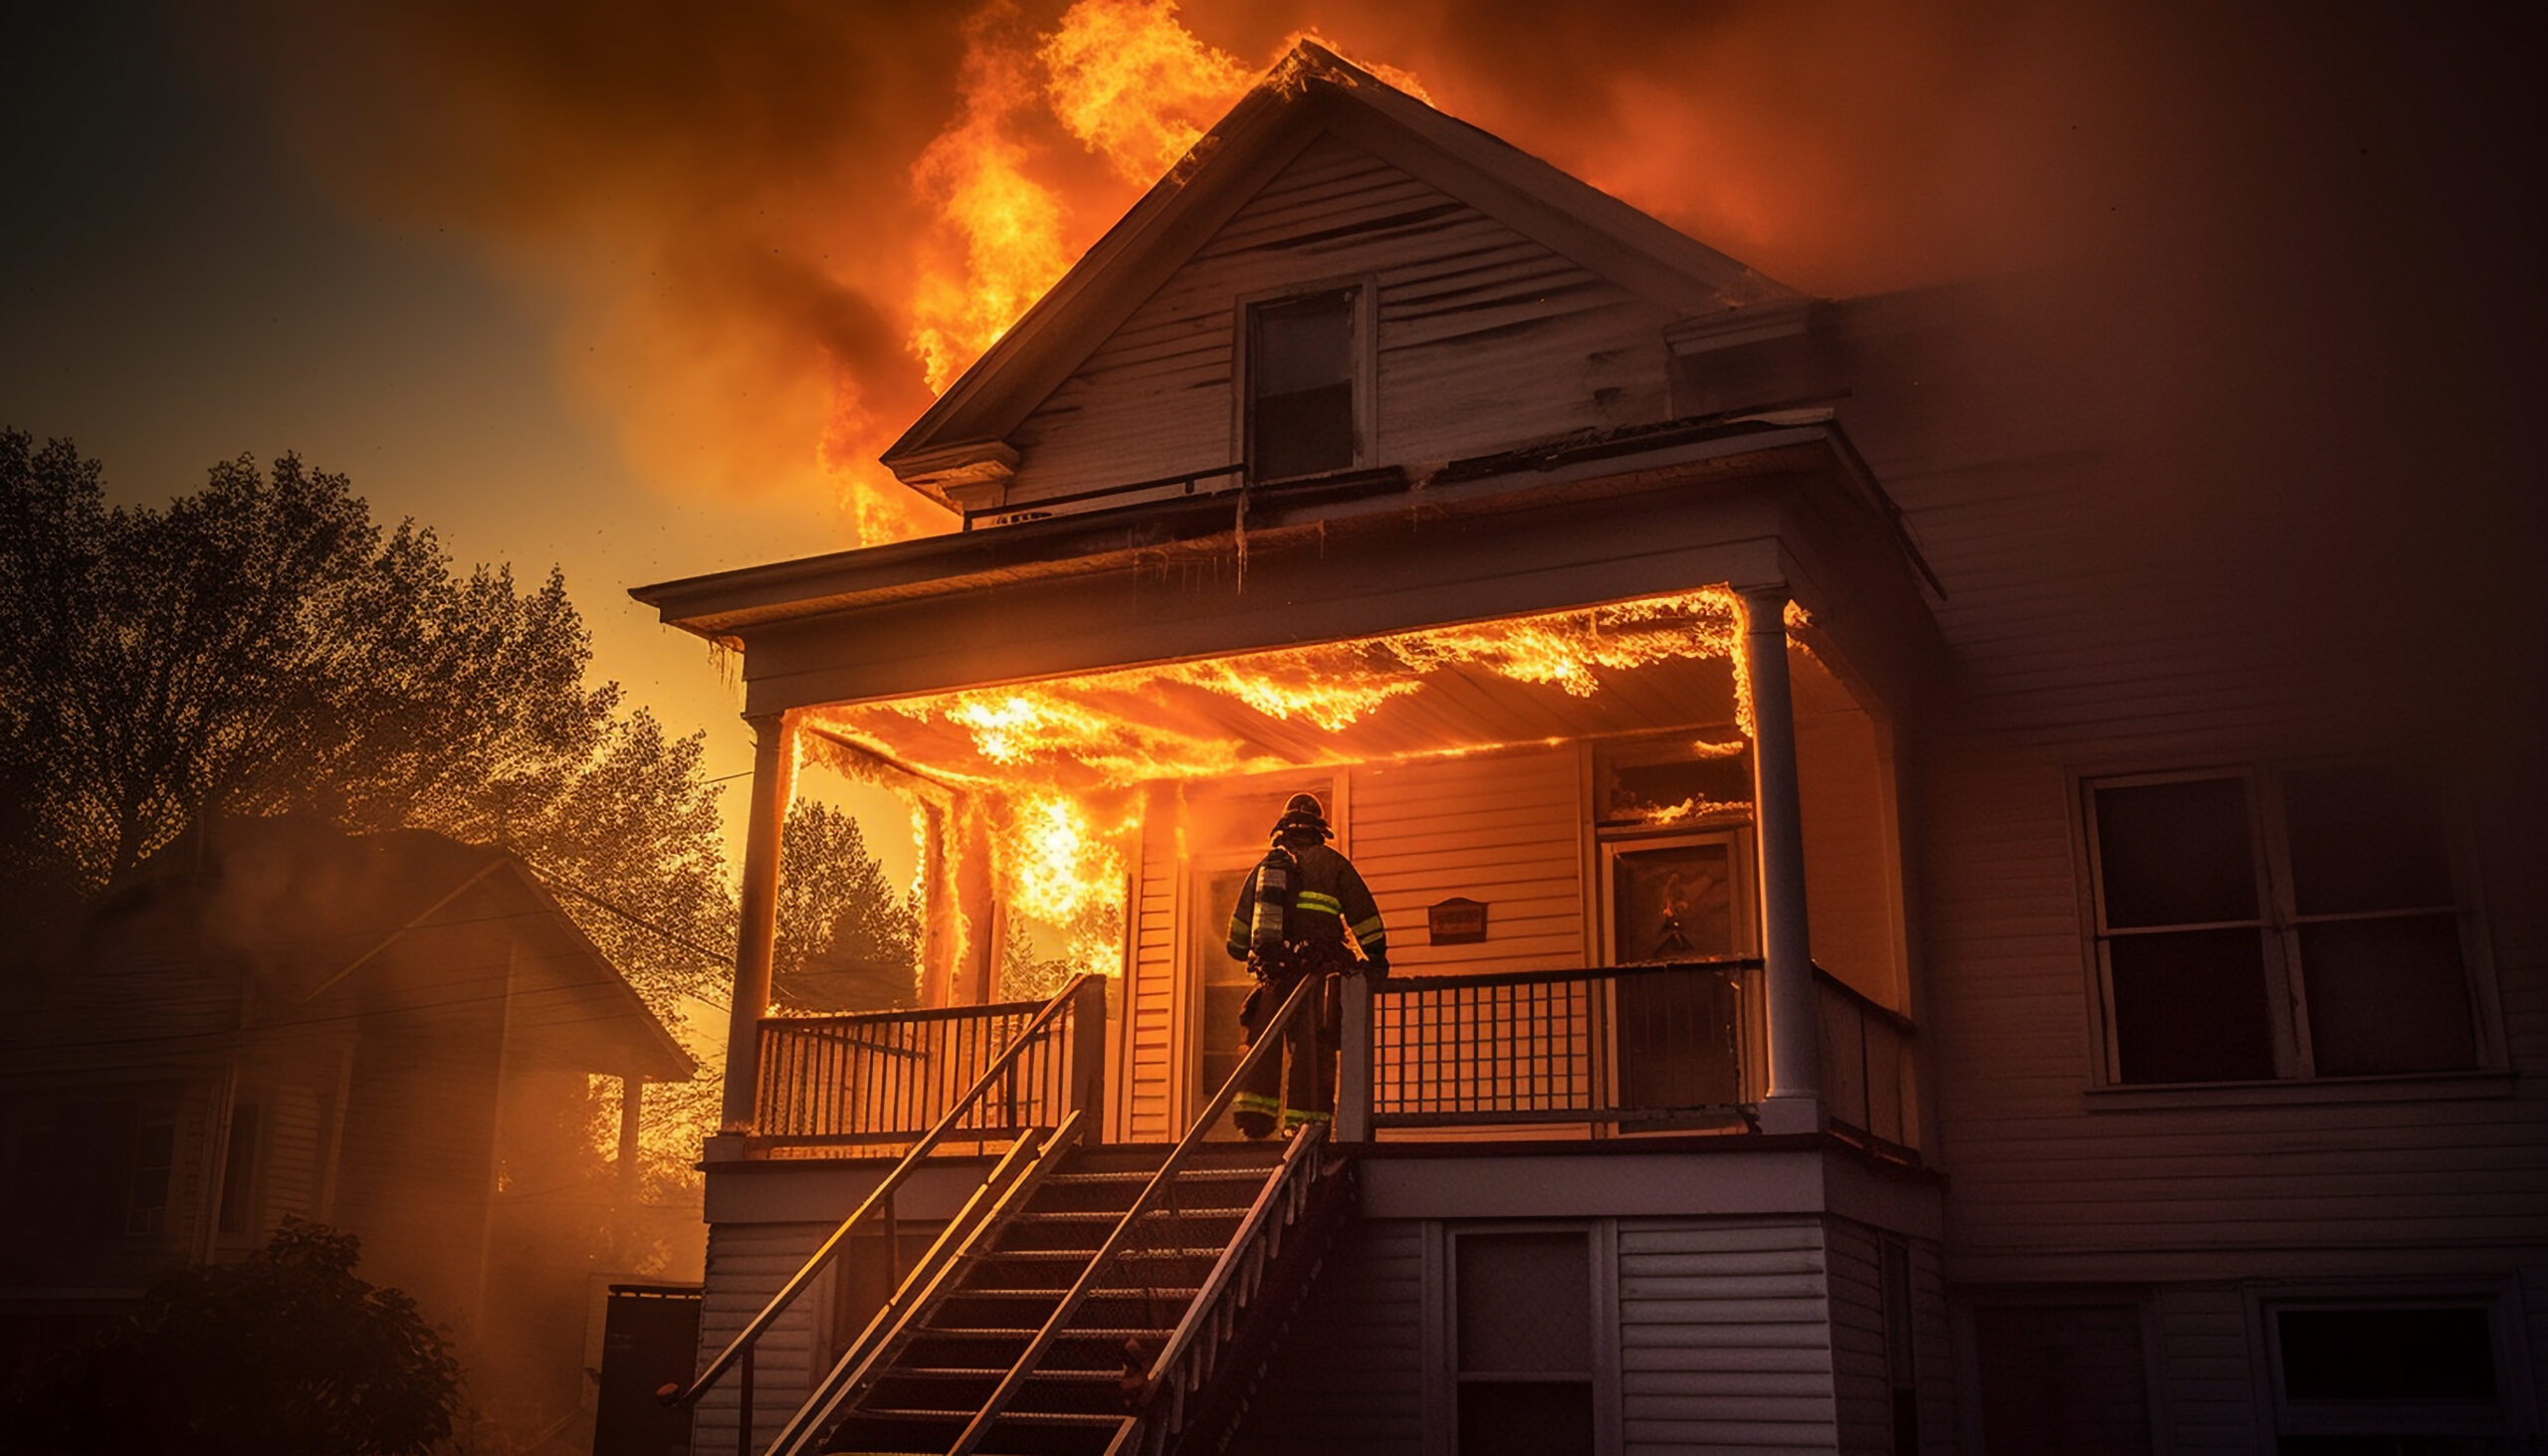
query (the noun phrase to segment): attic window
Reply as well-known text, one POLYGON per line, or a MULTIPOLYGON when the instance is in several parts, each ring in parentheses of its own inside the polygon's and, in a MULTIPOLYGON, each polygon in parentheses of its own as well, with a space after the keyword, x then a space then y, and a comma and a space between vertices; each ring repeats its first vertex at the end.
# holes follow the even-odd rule
POLYGON ((1358 434, 1356 406, 1358 289, 1346 288, 1256 305, 1247 312, 1247 457, 1251 478, 1268 481, 1345 470, 1356 464, 1358 434))

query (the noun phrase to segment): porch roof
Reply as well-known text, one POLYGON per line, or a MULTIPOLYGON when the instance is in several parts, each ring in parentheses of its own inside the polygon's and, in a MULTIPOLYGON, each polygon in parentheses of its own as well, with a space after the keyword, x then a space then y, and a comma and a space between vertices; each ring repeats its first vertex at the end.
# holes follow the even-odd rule
POLYGON ((1711 417, 1556 442, 1433 467, 1415 478, 1395 468, 1104 509, 641 586, 631 592, 671 624, 745 651, 746 713, 857 703, 1572 608, 1711 584, 1787 584, 1816 617, 1817 649, 1889 682, 1862 684, 1889 701, 1907 695, 1937 650, 1922 591, 1925 570, 1894 510, 1826 410, 1711 417))

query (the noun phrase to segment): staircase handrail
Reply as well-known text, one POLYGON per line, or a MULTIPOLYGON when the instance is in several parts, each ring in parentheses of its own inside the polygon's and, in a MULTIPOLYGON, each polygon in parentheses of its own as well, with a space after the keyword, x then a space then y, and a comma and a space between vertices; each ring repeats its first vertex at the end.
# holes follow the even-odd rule
MULTIPOLYGON (((1086 972, 1065 985, 1038 1012, 971 1086, 896 1164, 766 1304, 687 1385, 661 1395, 667 1405, 693 1404, 739 1361, 743 1360, 765 1331, 835 1258, 856 1227, 890 1199, 937 1145, 1013 1063, 1078 996, 1083 985, 1100 977, 1086 972)), ((748 1453, 749 1410, 747 1401, 742 1421, 744 1452, 748 1453)))
POLYGON ((1147 1373, 1138 1404, 1109 1450, 1110 1454, 1128 1448, 1128 1438, 1152 1418, 1152 1409, 1163 1390, 1195 1383, 1179 1373, 1177 1367, 1189 1357, 1202 1358, 1214 1352, 1197 1347, 1203 1333, 1220 1316, 1219 1304, 1233 1294, 1243 1266, 1258 1256, 1261 1240, 1278 1214, 1303 1201, 1308 1183, 1315 1179, 1318 1156, 1324 1145, 1324 1130, 1312 1124, 1293 1139, 1274 1177, 1262 1188, 1168 1341, 1147 1373))
POLYGON ((878 1360, 898 1343, 908 1325, 932 1307, 942 1286, 958 1272, 977 1238, 1000 1222, 1015 1201, 1033 1187, 1047 1163, 1080 1138, 1088 1114, 1076 1109, 1039 1144, 1021 1136, 858 1336, 773 1438, 761 1456, 801 1456, 806 1447, 839 1413, 848 1396, 865 1383, 878 1360))
POLYGON ((1084 1270, 952 1446, 947 1456, 970 1456, 1038 1361, 1086 1301, 1134 1230, 1233 1100, 1247 1077, 1280 1048, 1292 1020, 1320 1001, 1324 977, 1302 976, 1229 1075, 1094 1254, 1084 1270))

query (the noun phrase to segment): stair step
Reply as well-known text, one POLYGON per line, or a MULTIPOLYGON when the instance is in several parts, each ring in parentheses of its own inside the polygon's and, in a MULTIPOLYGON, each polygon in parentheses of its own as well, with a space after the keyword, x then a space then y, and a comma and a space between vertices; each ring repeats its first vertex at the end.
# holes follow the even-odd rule
MULTIPOLYGON (((1122 1211, 1092 1210, 1041 1210, 1030 1208, 1020 1212, 1016 1217, 1022 1222, 1055 1223, 1075 1223, 1112 1226, 1123 1221, 1122 1211)), ((1242 1206, 1196 1208, 1156 1208, 1146 1211, 1143 1218, 1153 1220, 1175 1218, 1218 1218, 1231 1219, 1241 1217, 1248 1211, 1242 1206)))
MULTIPOLYGON (((1078 1343, 1104 1340, 1118 1343, 1135 1338, 1165 1341, 1173 1335, 1172 1329, 1132 1327, 1084 1327, 1072 1326, 1058 1333, 1057 1340, 1078 1343)), ((990 1341, 1007 1340, 1031 1340, 1039 1328, 997 1327, 963 1328, 954 1327, 925 1327, 912 1333, 918 1338, 990 1341)))
MULTIPOLYGON (((1008 1373, 1007 1367, 952 1367, 917 1366, 898 1368, 891 1372, 892 1378, 913 1380, 999 1379, 1008 1373)), ((1112 1383, 1122 1380, 1122 1370, 1100 1368, 1049 1369, 1040 1367, 1028 1372, 1028 1381, 1084 1383, 1112 1383)))
MULTIPOLYGON (((984 1262, 1011 1261, 1047 1263, 1058 1261, 1073 1261, 1085 1267, 1095 1249, 1036 1249, 998 1250, 984 1257, 984 1262)), ((1121 1249, 1117 1257, 1124 1259, 1216 1258, 1225 1251, 1222 1245, 1161 1249, 1121 1249)))
MULTIPOLYGON (((1089 1298, 1093 1302, 1115 1303, 1139 1300, 1155 1300, 1161 1303, 1188 1304, 1199 1291, 1199 1286, 1151 1287, 1119 1287, 1111 1286, 1092 1291, 1089 1298)), ((980 1287, 952 1290, 948 1295, 952 1299, 1002 1300, 1034 1300, 1053 1304, 1064 1291, 1059 1288, 1002 1288, 980 1287)))
MULTIPOLYGON (((1129 1417, 1120 1413, 1051 1412, 1006 1410, 995 1419, 1002 1423, 1057 1425, 1110 1428, 1119 1426, 1129 1417)), ((972 1410, 896 1408, 863 1408, 855 1414, 861 1418, 898 1421, 969 1422, 977 1412, 972 1410)))
MULTIPOLYGON (((1149 1171, 1133 1170, 1111 1171, 1054 1171, 1043 1180, 1048 1184, 1071 1186, 1109 1185, 1144 1186, 1156 1176, 1156 1169, 1149 1171)), ((1173 1181, 1262 1181, 1271 1166, 1242 1165, 1199 1166, 1189 1165, 1178 1170, 1173 1181)))

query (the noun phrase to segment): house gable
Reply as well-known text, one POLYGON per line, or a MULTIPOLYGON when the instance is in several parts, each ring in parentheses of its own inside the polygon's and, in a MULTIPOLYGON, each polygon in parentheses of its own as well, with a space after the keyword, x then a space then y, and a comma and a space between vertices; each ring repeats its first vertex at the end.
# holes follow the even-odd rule
POLYGON ((1375 377, 1362 465, 1421 465, 1575 431, 1650 422, 1669 416, 1665 329, 1800 310, 1804 298, 1481 131, 1438 112, 1307 43, 1248 96, 883 457, 902 479, 952 507, 1018 504, 1231 465, 1239 450, 1234 361, 1245 302, 1343 283, 1377 290, 1377 339, 1362 340, 1375 377))
POLYGON ((1265 186, 1006 438, 1020 456, 1005 505, 1230 465, 1240 456, 1235 392, 1244 301, 1344 282, 1376 290, 1372 442, 1374 464, 1441 461, 1578 430, 1650 422, 1666 418, 1665 310, 1353 143, 1323 132, 1265 186))

